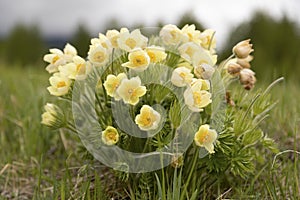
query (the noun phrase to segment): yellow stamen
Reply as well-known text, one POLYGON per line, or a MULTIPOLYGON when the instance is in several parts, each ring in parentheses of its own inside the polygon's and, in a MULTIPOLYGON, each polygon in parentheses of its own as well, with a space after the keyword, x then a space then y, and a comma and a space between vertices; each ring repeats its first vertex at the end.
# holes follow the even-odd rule
POLYGON ((191 47, 188 47, 186 51, 186 54, 190 56, 191 57, 193 55, 194 51, 191 47))
POLYGON ((135 46, 136 48, 136 41, 134 39, 130 38, 128 38, 125 43, 125 44, 131 48, 132 50, 135 46))
POLYGON ((56 55, 57 56, 53 57, 52 62, 52 64, 55 64, 60 58, 60 57, 56 55))
POLYGON ((155 53, 148 51, 147 53, 150 58, 150 60, 151 62, 155 62, 156 60, 156 58, 155 53))
POLYGON ((66 83, 63 81, 59 82, 58 81, 57 88, 64 87, 66 86, 66 83))
POLYGON ((102 63, 105 59, 105 54, 102 52, 99 52, 95 53, 93 57, 96 62, 102 63))
POLYGON ((195 92, 194 91, 193 96, 194 99, 195 105, 199 105, 201 102, 201 96, 199 92, 195 92))
POLYGON ((134 66, 139 66, 144 65, 147 61, 145 57, 141 55, 138 56, 137 55, 133 61, 134 66))
POLYGON ((182 72, 178 75, 182 78, 185 79, 186 75, 186 73, 182 72))
POLYGON ((197 140, 198 138, 199 143, 203 144, 207 141, 208 137, 208 130, 203 131, 200 135, 199 133, 197 140))
POLYGON ((106 140, 108 141, 112 141, 110 140, 116 141, 117 140, 116 135, 114 132, 110 132, 106 134, 106 140))

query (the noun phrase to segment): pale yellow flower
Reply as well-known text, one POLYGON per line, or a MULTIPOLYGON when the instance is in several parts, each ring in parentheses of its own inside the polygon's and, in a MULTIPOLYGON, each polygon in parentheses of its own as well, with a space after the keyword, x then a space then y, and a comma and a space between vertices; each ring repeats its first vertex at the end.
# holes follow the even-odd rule
POLYGON ((97 38, 92 38, 91 41, 89 52, 93 51, 93 50, 99 46, 101 46, 106 49, 107 49, 109 53, 110 52, 112 48, 112 45, 110 41, 104 34, 100 33, 99 32, 99 37, 97 38))
POLYGON ((187 36, 189 42, 194 42, 198 44, 200 44, 201 40, 200 42, 200 31, 198 30, 196 30, 196 28, 194 24, 190 25, 187 24, 181 29, 183 34, 187 36))
POLYGON ((155 63, 160 62, 166 59, 167 55, 165 52, 165 49, 161 47, 157 46, 149 46, 151 47, 147 47, 145 50, 150 58, 150 62, 155 63))
POLYGON ((68 62, 72 62, 73 57, 76 56, 77 56, 77 51, 75 47, 68 43, 65 45, 63 52, 64 50, 64 59, 68 62))
POLYGON ((165 25, 161 30, 159 35, 165 44, 170 45, 174 45, 178 44, 182 42, 186 42, 188 38, 184 35, 183 34, 181 30, 176 26, 171 24, 167 24, 169 25, 165 25))
POLYGON ((43 60, 49 63, 49 64, 46 68, 46 69, 49 73, 53 73, 58 72, 58 66, 63 65, 67 63, 72 62, 73 57, 77 55, 77 51, 75 47, 74 47, 68 43, 67 43, 64 48, 64 52, 59 49, 54 48, 49 50, 50 52, 50 54, 46 54, 43 59, 45 59, 43 60))
POLYGON ((216 131, 212 129, 210 129, 209 125, 205 124, 200 126, 198 131, 196 133, 194 137, 194 141, 197 146, 204 147, 210 154, 215 153, 214 148, 214 144, 218 136, 216 131))
POLYGON ((184 95, 185 104, 186 104, 191 111, 195 112, 199 112, 203 111, 203 108, 207 106, 212 102, 211 97, 211 93, 205 90, 202 90, 202 80, 194 82, 194 83, 189 87, 185 90, 184 95))
POLYGON ((48 103, 44 106, 45 111, 42 115, 42 119, 41 123, 49 127, 54 128, 58 128, 62 127, 63 123, 62 122, 64 117, 62 112, 60 108, 54 104, 48 103))
POLYGON ((118 41, 117 41, 120 35, 120 32, 116 30, 109 30, 106 32, 106 36, 109 40, 113 48, 117 48, 119 47, 118 45, 118 41))
POLYGON ((62 75, 67 77, 70 79, 82 80, 85 79, 92 69, 91 65, 90 63, 85 61, 84 59, 79 56, 74 56, 73 58, 73 62, 62 66, 59 66, 59 70, 62 75))
POLYGON ((191 70, 185 67, 178 67, 172 72, 171 81, 175 86, 179 87, 183 87, 192 82, 193 74, 192 75, 191 70))
POLYGON ((103 143, 110 146, 111 145, 112 145, 116 144, 119 140, 119 135, 117 129, 111 126, 107 126, 107 127, 103 132, 102 130, 102 134, 101 138, 103 143))
POLYGON ((151 107, 147 105, 143 105, 140 111, 140 114, 137 115, 135 119, 135 123, 139 126, 140 129, 145 131, 158 129, 156 128, 158 127, 161 117, 161 115, 151 107))
POLYGON ((94 65, 98 67, 101 66, 105 65, 109 60, 109 50, 105 48, 101 45, 98 45, 94 47, 91 47, 89 52, 88 53, 88 58, 90 62, 94 65))
POLYGON ((217 60, 217 55, 214 55, 210 52, 202 48, 200 52, 194 55, 193 60, 194 67, 194 71, 195 75, 199 78, 206 79, 210 79, 212 76, 215 70, 213 66, 216 64, 217 60))
POLYGON ((70 79, 64 76, 63 76, 59 73, 55 73, 54 75, 49 78, 50 86, 47 88, 51 95, 58 96, 62 96, 68 93, 69 89, 70 89, 71 81, 70 79))
POLYGON ((142 71, 148 68, 148 67, 150 63, 150 58, 146 51, 143 50, 139 48, 135 49, 129 53, 128 57, 129 61, 125 63, 122 64, 123 67, 127 67, 136 71, 142 71))
POLYGON ((239 58, 244 59, 242 58, 247 58, 251 52, 252 53, 254 50, 253 51, 252 46, 254 45, 250 44, 250 39, 246 39, 248 40, 244 40, 235 45, 232 50, 235 55, 239 58))
POLYGON ((210 90, 210 82, 208 80, 200 79, 193 78, 191 83, 190 86, 192 86, 196 84, 201 84, 201 90, 210 90), (200 82, 202 83, 199 83, 200 82))
POLYGON ((116 76, 111 74, 109 74, 106 79, 106 80, 103 85, 104 85, 105 88, 108 95, 115 98, 115 100, 120 100, 121 98, 116 91, 120 84, 123 79, 127 79, 127 77, 125 73, 121 73, 116 76))
POLYGON ((201 48, 196 52, 198 53, 195 53, 193 57, 192 62, 194 66, 198 66, 202 64, 207 64, 211 66, 214 66, 216 64, 217 60, 217 55, 213 54, 209 51, 202 48, 201 48))
POLYGON ((148 38, 142 35, 139 29, 136 29, 130 33, 125 30, 121 31, 121 32, 118 39, 117 40, 119 48, 128 52, 129 52, 137 48, 144 48, 147 46, 148 38))
POLYGON ((123 79, 121 82, 121 83, 117 89, 117 91, 118 95, 122 98, 125 103, 128 103, 132 105, 136 105, 139 101, 139 98, 146 94, 146 88, 145 86, 141 86, 141 81, 139 77, 134 77, 130 79, 123 79))
POLYGON ((204 50, 197 44, 193 42, 188 42, 183 44, 178 48, 178 49, 181 56, 182 57, 187 60, 187 61, 192 62, 194 58, 194 54, 195 55, 201 54, 204 50))
POLYGON ((46 69, 49 73, 53 73, 58 71, 58 66, 66 64, 66 60, 64 58, 64 54, 61 50, 54 48, 55 49, 50 49, 50 54, 46 54, 43 58, 43 60, 49 64, 46 68, 46 69))
POLYGON ((201 42, 200 43, 202 47, 208 50, 213 52, 214 54, 216 47, 216 38, 214 34, 215 34, 215 31, 211 29, 207 29, 205 30, 200 34, 200 38, 201 42))

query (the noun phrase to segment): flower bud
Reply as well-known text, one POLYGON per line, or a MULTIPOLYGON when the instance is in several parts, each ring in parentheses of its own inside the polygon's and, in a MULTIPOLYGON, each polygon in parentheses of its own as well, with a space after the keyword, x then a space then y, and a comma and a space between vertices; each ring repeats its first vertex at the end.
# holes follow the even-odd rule
POLYGON ((243 67, 244 68, 251 68, 250 62, 253 60, 253 56, 250 55, 245 58, 243 59, 237 59, 237 63, 243 67))
POLYGON ((211 65, 203 63, 204 64, 199 65, 194 67, 194 73, 197 78, 201 78, 206 80, 210 80, 215 70, 211 65))
POLYGON ((243 69, 242 66, 236 63, 230 63, 227 68, 227 72, 232 75, 234 76, 238 76, 239 75, 241 70, 243 69))
POLYGON ((117 129, 111 126, 107 126, 107 128, 103 131, 102 132, 102 137, 101 135, 102 141, 103 143, 107 145, 112 145, 116 144, 119 140, 119 135, 117 129))
POLYGON ((256 81, 255 74, 252 70, 248 69, 242 69, 240 72, 240 81, 242 85, 243 85, 246 90, 249 90, 253 88, 256 81))
POLYGON ((56 129, 63 127, 64 123, 64 115, 60 108, 54 104, 48 103, 43 107, 45 108, 45 112, 42 115, 42 119, 41 123, 51 128, 56 129))
POLYGON ((234 54, 239 58, 244 59, 242 58, 246 58, 248 57, 250 53, 254 51, 252 48, 252 44, 250 44, 250 39, 246 40, 240 42, 233 47, 233 49, 232 49, 234 54))
POLYGON ((182 166, 183 164, 183 156, 181 155, 175 155, 172 157, 171 166, 174 168, 178 168, 182 166))
POLYGON ((226 91, 226 97, 225 95, 226 101, 226 103, 231 106, 235 106, 235 104, 233 100, 231 98, 231 93, 228 91, 226 91))
POLYGON ((251 90, 254 86, 254 84, 249 84, 251 83, 244 85, 243 84, 244 89, 249 90, 251 90))

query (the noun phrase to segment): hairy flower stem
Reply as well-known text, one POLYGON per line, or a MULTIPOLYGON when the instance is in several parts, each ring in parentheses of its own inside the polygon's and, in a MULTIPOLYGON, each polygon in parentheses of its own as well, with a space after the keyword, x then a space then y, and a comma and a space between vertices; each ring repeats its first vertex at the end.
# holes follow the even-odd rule
POLYGON ((199 149, 198 147, 194 155, 191 169, 189 173, 189 175, 184 187, 182 194, 181 192, 180 200, 184 200, 184 195, 186 194, 187 188, 188 186, 192 176, 194 172, 194 168, 195 168, 197 162, 196 162, 198 157, 199 149))
POLYGON ((74 125, 72 123, 68 122, 67 126, 65 127, 74 133, 77 134, 78 132, 78 131, 74 125))
POLYGON ((231 59, 236 55, 233 54, 227 58, 222 64, 220 64, 218 68, 223 69, 225 66, 229 61, 231 59))
POLYGON ((96 92, 95 96, 100 108, 103 113, 105 113, 104 110, 103 105, 102 107, 102 103, 99 98, 96 92))

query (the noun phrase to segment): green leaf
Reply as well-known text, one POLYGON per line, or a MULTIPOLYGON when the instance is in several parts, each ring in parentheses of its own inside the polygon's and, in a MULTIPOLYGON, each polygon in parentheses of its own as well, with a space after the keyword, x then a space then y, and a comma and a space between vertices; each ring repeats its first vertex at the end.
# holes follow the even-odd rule
POLYGON ((246 146, 254 145, 255 144, 260 141, 260 140, 263 136, 263 132, 260 130, 256 130, 249 132, 245 134, 244 135, 242 141, 242 143, 246 146))

